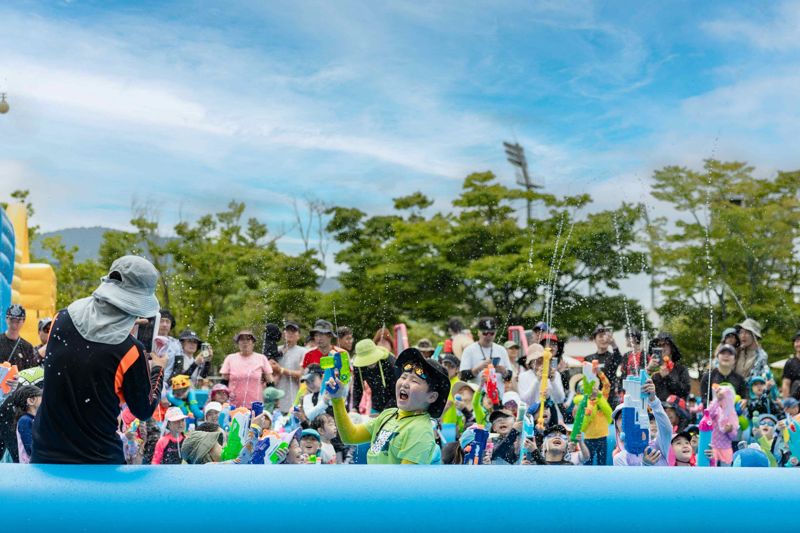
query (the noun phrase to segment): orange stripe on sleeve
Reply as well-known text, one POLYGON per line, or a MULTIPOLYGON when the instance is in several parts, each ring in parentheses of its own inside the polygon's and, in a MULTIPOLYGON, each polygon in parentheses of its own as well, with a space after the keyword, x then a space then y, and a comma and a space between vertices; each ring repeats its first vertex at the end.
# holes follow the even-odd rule
POLYGON ((124 376, 127 371, 134 363, 139 356, 139 352, 134 344, 120 361, 117 368, 115 376, 115 392, 120 400, 120 404, 125 403, 125 399, 123 394, 122 387, 124 376))

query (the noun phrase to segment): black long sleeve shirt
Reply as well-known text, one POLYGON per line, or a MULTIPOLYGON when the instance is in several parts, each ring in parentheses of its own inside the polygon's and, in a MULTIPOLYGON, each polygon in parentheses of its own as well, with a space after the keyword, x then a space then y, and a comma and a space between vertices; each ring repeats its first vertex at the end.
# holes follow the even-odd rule
POLYGON ((120 344, 113 345, 88 341, 79 334, 66 310, 61 310, 53 324, 47 349, 42 402, 33 426, 33 463, 82 464, 124 464, 125 460, 121 441, 117 433, 117 422, 121 404, 125 403, 133 414, 141 420, 149 420, 159 403, 164 371, 159 367, 150 368, 141 343, 130 335, 120 344))
POLYGON ((688 369, 679 363, 676 363, 666 377, 662 377, 659 372, 655 372, 652 377, 656 390, 656 395, 660 400, 665 401, 672 393, 682 399, 686 399, 690 391, 691 383, 688 369))

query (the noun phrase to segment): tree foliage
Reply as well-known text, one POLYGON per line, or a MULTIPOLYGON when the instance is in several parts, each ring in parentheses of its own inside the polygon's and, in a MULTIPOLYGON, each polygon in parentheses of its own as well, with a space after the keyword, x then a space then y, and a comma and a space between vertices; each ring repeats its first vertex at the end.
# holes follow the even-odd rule
POLYGON ((787 340, 797 328, 800 309, 796 300, 800 267, 797 257, 798 231, 800 224, 800 172, 779 172, 772 178, 755 178, 753 168, 742 162, 724 162, 708 159, 702 172, 674 166, 666 167, 654 173, 653 196, 674 206, 679 218, 671 224, 663 218, 653 222, 661 231, 651 232, 654 268, 664 300, 659 309, 667 327, 673 330, 681 347, 687 352, 703 360, 709 355, 710 308, 714 315, 713 346, 718 342, 720 332, 749 316, 759 321, 763 329, 763 346, 774 358, 785 356, 788 346, 787 340))

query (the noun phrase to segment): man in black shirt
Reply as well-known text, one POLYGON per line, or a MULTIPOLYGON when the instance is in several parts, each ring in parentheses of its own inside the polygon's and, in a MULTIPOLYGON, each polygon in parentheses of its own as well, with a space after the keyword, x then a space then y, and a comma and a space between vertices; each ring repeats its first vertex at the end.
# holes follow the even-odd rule
POLYGON ((142 343, 135 338, 134 324, 138 318, 158 315, 159 305, 154 295, 159 273, 146 259, 135 256, 125 256, 113 262, 109 273, 90 297, 78 300, 59 312, 52 326, 49 340, 42 402, 33 426, 33 463, 82 464, 125 464, 121 440, 116 431, 122 403, 140 420, 149 420, 160 401, 166 355, 153 355, 149 364, 142 343))
POLYGON ((18 370, 23 370, 38 365, 39 361, 31 344, 20 336, 20 333, 26 318, 26 311, 20 304, 13 304, 6 310, 6 319, 7 329, 5 333, 0 334, 0 363, 7 362, 17 366, 18 370))
POLYGON ((794 354, 786 363, 783 370, 782 389, 782 394, 783 398, 793 397, 800 400, 800 330, 794 334, 792 341, 793 341, 794 354))

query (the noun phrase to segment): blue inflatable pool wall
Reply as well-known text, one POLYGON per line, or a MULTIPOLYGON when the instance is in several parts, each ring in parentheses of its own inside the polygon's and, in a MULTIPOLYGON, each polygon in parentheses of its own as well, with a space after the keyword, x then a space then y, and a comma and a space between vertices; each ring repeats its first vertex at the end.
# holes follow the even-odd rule
MULTIPOLYGON (((14 230, 10 220, 3 209, 0 209, 0 307, 4 317, 6 309, 11 305, 12 284, 14 271, 15 255, 15 239, 14 230)), ((5 332, 7 326, 4 319, 0 324, 0 333, 5 332)))

